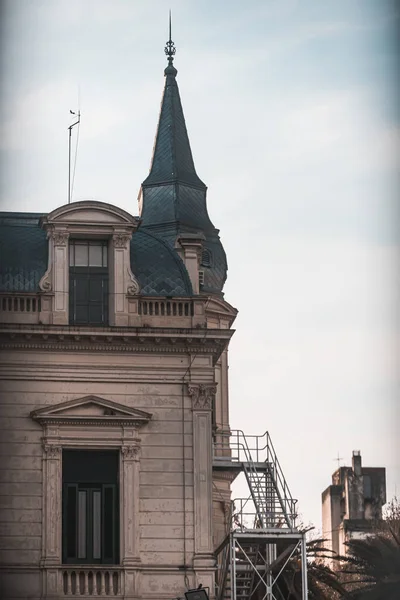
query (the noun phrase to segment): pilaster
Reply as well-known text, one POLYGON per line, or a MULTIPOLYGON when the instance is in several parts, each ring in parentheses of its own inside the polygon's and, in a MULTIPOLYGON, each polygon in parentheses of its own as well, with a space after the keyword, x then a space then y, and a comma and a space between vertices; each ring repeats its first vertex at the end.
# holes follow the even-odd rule
POLYGON ((121 458, 123 474, 123 490, 121 490, 121 505, 120 509, 123 516, 123 521, 124 526, 121 532, 121 564, 125 568, 124 575, 124 598, 135 598, 136 589, 137 567, 140 563, 140 556, 139 547, 140 539, 139 535, 140 531, 139 522, 139 481, 140 459, 140 440, 135 440, 135 444, 125 445, 121 447, 121 458))
POLYGON ((132 231, 113 231, 110 256, 110 297, 111 301, 110 312, 110 321, 112 325, 121 326, 127 326, 129 323, 129 296, 136 296, 139 292, 139 285, 131 270, 130 263, 130 242, 132 235, 132 231))
POLYGON ((68 324, 68 309, 69 287, 69 269, 68 246, 69 232, 54 226, 49 232, 50 249, 49 253, 53 260, 51 271, 51 290, 53 293, 53 313, 52 322, 59 325, 68 324))
POLYGON ((193 436, 194 504, 194 569, 213 569, 215 562, 213 555, 212 520, 212 409, 216 388, 216 384, 195 384, 189 383, 188 392, 192 399, 193 436))
POLYGON ((42 532, 42 553, 41 566, 43 569, 43 587, 47 595, 57 594, 58 590, 59 567, 61 563, 61 465, 62 453, 61 446, 56 444, 44 441, 43 446, 43 503, 42 532))

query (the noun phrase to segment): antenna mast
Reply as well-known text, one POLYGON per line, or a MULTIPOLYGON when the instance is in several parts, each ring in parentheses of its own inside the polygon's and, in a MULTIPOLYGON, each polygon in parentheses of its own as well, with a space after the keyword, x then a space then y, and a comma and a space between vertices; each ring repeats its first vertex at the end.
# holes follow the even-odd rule
POLYGON ((76 114, 71 109, 70 112, 73 116, 77 114, 77 118, 76 122, 69 126, 68 129, 68 185, 68 205, 71 201, 71 143, 72 131, 73 127, 79 124, 80 122, 80 118, 81 114, 79 110, 76 114))
POLYGON ((337 461, 338 465, 337 469, 338 468, 340 468, 340 461, 344 459, 341 456, 340 458, 339 451, 337 457, 338 458, 336 458, 332 460, 337 461))

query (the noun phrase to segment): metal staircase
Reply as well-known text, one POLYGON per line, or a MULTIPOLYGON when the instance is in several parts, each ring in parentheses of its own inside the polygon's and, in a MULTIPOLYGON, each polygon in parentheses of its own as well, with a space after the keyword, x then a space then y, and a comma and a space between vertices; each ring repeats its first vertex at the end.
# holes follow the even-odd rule
POLYGON ((246 436, 240 429, 232 432, 228 439, 220 439, 214 443, 214 452, 213 465, 214 470, 244 472, 250 495, 246 498, 236 499, 232 504, 231 527, 225 539, 216 551, 218 569, 216 579, 216 600, 286 600, 287 596, 284 578, 289 561, 296 559, 301 566, 302 578, 301 599, 307 600, 307 584, 305 546, 305 535, 296 528, 296 502, 291 495, 268 432, 261 436, 246 436))

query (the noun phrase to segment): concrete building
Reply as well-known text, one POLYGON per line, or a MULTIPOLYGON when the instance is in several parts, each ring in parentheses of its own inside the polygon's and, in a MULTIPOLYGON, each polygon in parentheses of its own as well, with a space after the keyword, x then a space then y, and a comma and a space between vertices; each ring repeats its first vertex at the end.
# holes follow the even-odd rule
MULTIPOLYGON (((386 501, 386 491, 385 468, 363 467, 360 451, 353 451, 351 467, 341 466, 332 474, 332 483, 322 494, 322 537, 327 540, 326 545, 328 549, 341 556, 346 555, 346 542, 353 538, 363 538, 372 532, 374 526, 382 517, 382 508, 386 501)), ((332 560, 329 565, 334 568, 336 563, 332 560)))
POLYGON ((168 600, 201 583, 214 594, 215 559, 214 550, 229 529, 230 473, 212 471, 212 439, 220 442, 216 451, 222 455, 229 446, 228 349, 237 312, 225 299, 222 291, 227 273, 226 256, 217 231, 207 214, 206 187, 195 171, 173 63, 174 48, 171 41, 166 49, 168 65, 150 173, 141 186, 138 218, 117 207, 118 199, 110 199, 110 204, 92 201, 57 205, 51 213, 1 213, 0 234, 2 260, 0 278, 1 364, 0 571, 1 599, 51 599, 82 595, 144 600, 168 600))

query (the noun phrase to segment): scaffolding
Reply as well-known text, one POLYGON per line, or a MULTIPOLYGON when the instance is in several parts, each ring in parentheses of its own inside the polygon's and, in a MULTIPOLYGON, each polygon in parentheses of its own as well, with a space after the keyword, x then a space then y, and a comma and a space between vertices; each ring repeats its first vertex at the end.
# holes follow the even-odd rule
POLYGON ((244 474, 249 492, 248 497, 233 500, 230 518, 230 529, 225 538, 216 550, 217 566, 215 600, 285 600, 299 596, 293 594, 293 586, 300 585, 301 600, 307 600, 307 566, 305 533, 298 530, 296 526, 296 501, 292 497, 275 452, 268 432, 261 436, 246 436, 241 430, 234 430, 227 436, 219 435, 214 443, 213 470, 244 474))

